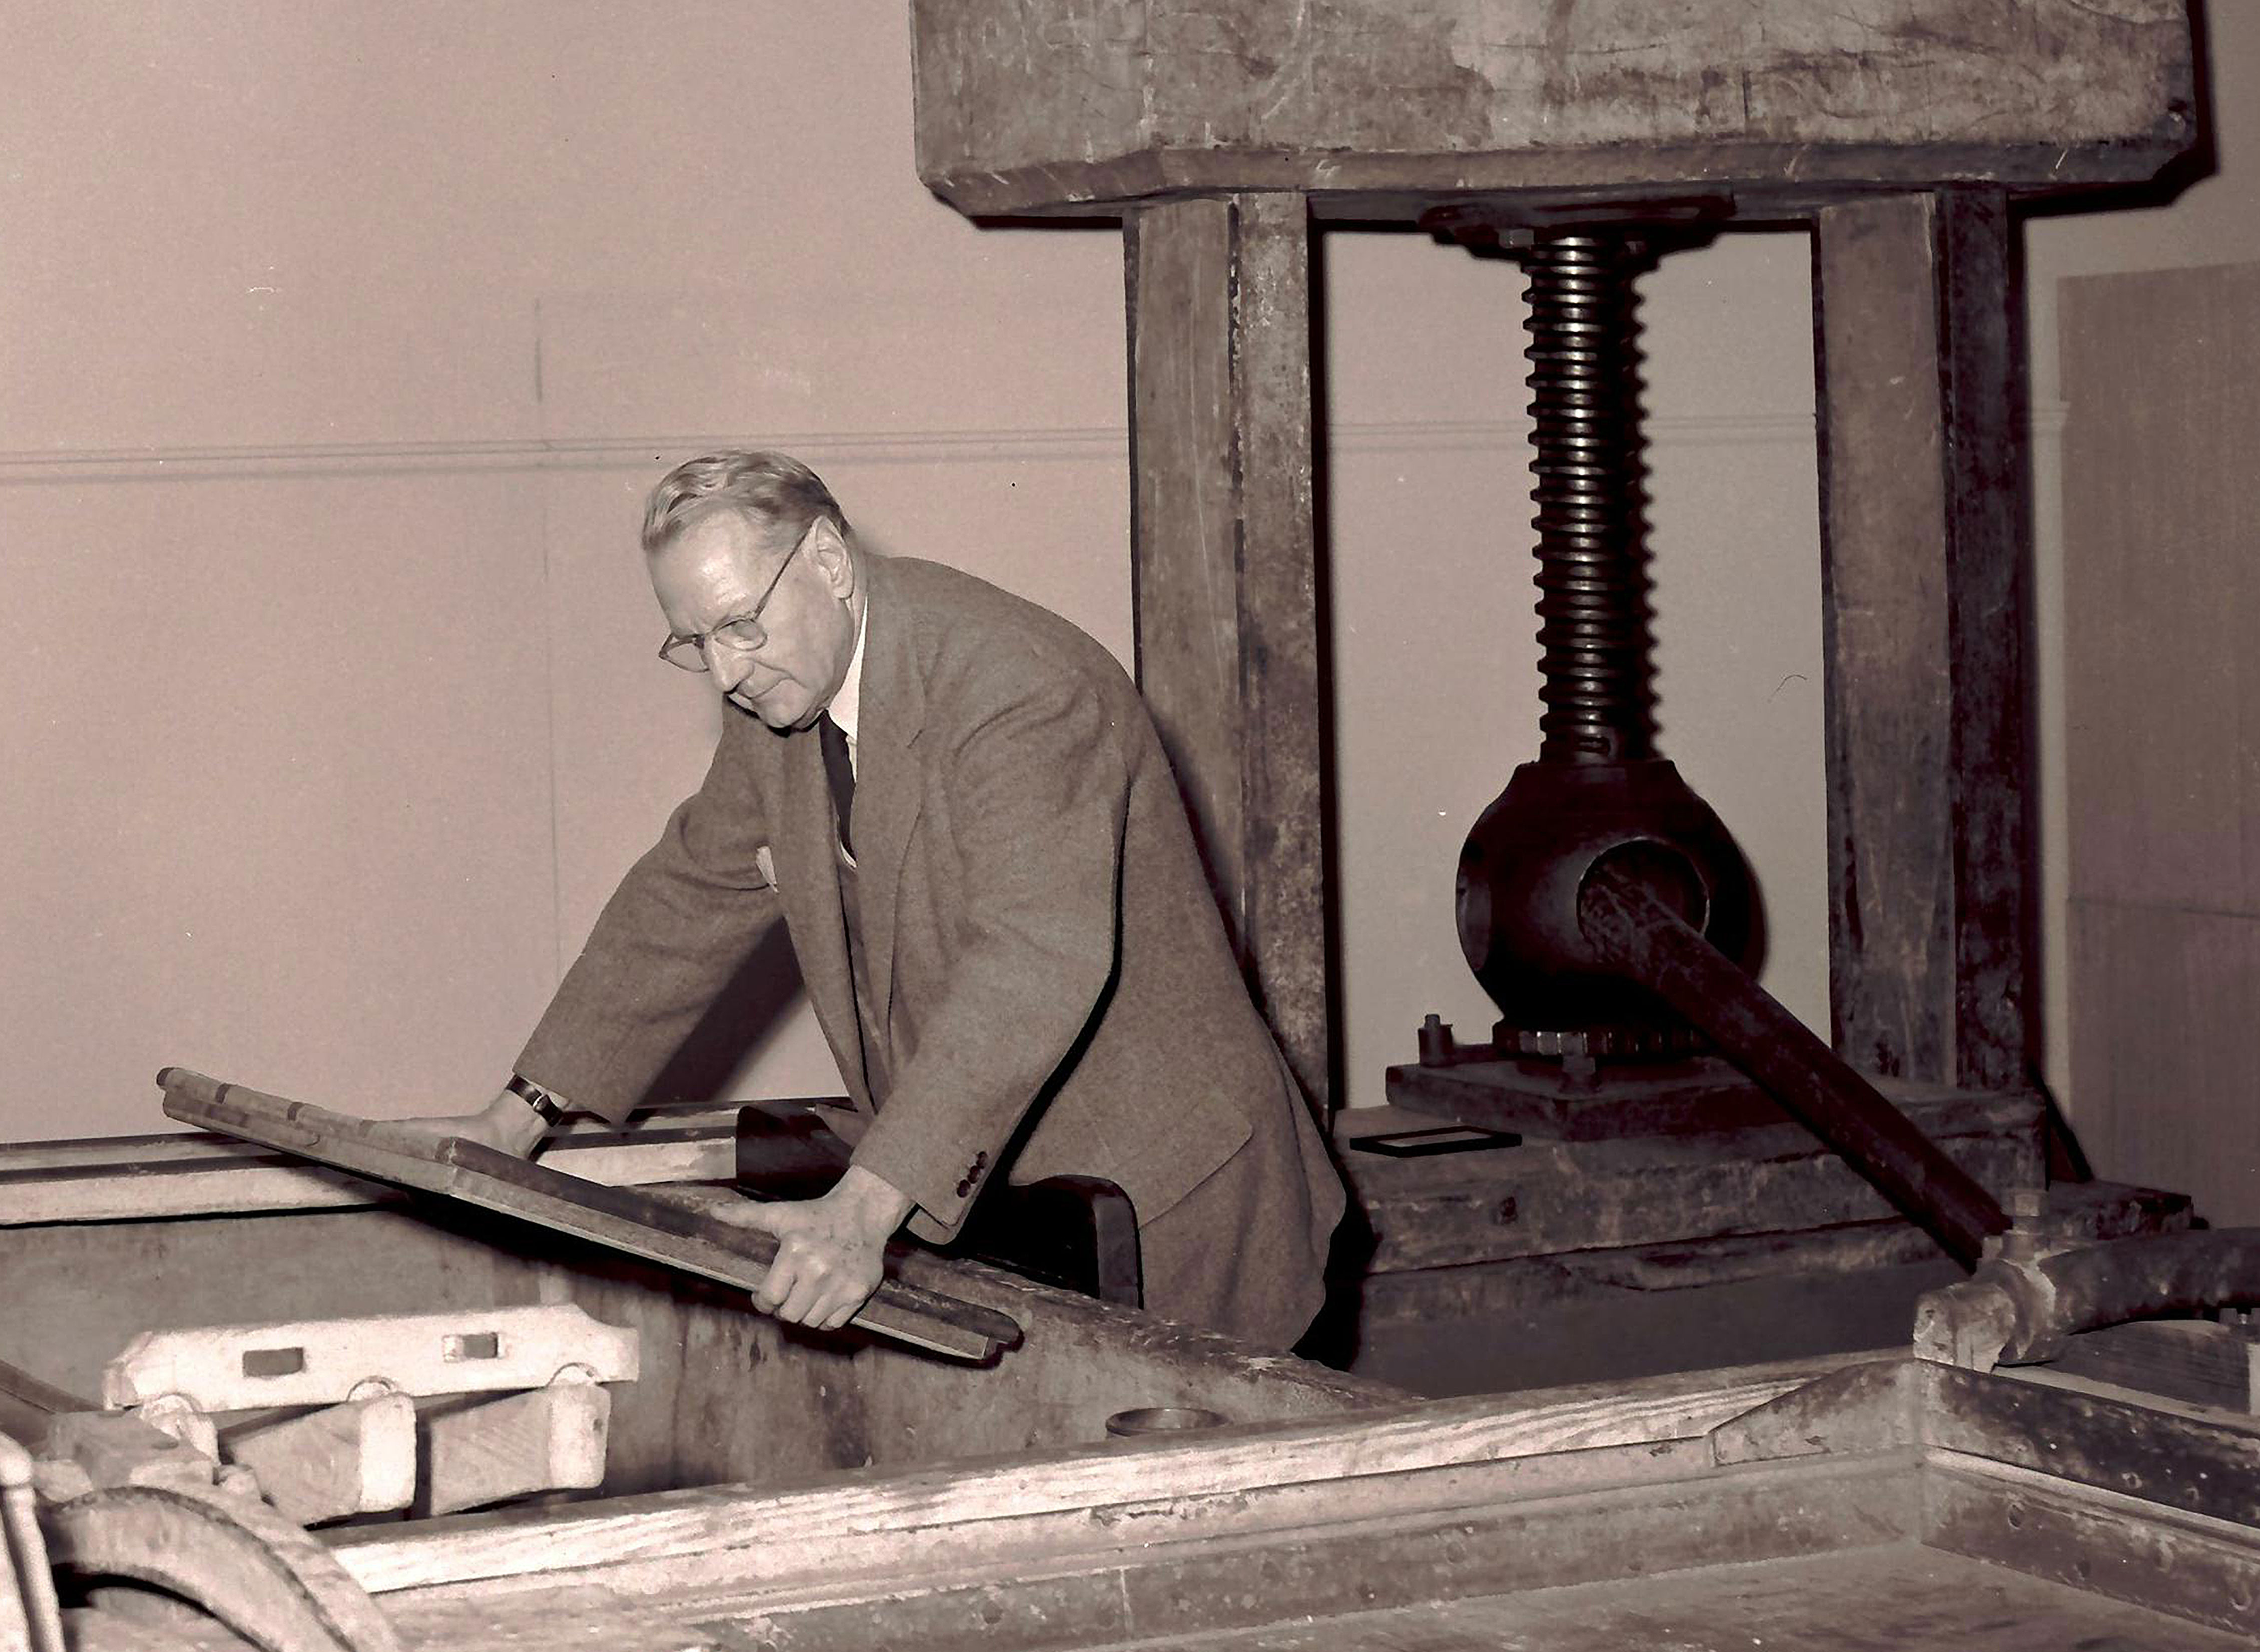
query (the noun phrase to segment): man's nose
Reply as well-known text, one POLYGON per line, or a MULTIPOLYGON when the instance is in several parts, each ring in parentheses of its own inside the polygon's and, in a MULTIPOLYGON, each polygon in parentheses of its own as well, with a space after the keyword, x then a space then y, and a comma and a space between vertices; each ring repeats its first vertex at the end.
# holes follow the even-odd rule
POLYGON ((727 695, 741 683, 749 674, 753 664, 750 655, 745 651, 726 647, 712 637, 707 637, 702 643, 709 669, 721 694, 727 695))

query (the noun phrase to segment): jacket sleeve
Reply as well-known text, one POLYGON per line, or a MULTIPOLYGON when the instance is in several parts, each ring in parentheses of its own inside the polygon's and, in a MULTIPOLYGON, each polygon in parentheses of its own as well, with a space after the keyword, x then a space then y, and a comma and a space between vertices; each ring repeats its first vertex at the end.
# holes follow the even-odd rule
POLYGON ((779 914, 749 741, 763 733, 732 714, 701 789, 676 809, 656 844, 639 860, 619 885, 518 1060, 515 1071, 580 1107, 617 1122, 627 1115, 779 914))
POLYGON ((1012 685, 963 721, 964 733, 938 755, 964 863, 957 947, 940 999, 921 1013, 919 1041, 853 1156, 915 1201, 911 1230, 933 1241, 951 1239, 1023 1117, 1078 1046, 1113 980, 1119 946, 1119 878, 1129 784, 1116 732, 1099 694, 1079 675, 1065 669, 1012 685))

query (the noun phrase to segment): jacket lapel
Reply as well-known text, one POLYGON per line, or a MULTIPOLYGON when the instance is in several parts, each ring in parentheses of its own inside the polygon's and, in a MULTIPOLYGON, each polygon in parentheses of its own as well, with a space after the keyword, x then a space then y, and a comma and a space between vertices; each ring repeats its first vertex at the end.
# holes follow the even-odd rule
POLYGON ((915 669, 910 619, 883 560, 873 557, 864 561, 870 593, 858 733, 857 772, 853 822, 868 969, 879 1025, 871 1034, 885 1039, 891 995, 898 887, 911 836, 924 792, 912 751, 925 722, 924 687, 915 669))

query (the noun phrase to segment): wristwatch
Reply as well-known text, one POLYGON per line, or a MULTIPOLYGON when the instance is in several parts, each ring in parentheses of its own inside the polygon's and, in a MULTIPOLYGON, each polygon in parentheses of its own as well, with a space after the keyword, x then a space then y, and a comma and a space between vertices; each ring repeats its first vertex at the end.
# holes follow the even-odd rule
POLYGON ((541 1118, 546 1126, 555 1126, 567 1110, 566 1105, 553 1094, 513 1072, 504 1087, 522 1099, 530 1109, 541 1118))

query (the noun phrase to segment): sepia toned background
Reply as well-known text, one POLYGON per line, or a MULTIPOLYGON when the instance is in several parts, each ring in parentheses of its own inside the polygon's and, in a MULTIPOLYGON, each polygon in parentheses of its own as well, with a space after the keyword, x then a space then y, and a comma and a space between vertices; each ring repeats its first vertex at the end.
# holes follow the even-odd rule
MULTIPOLYGON (((20 1140, 163 1128, 151 1075, 169 1061, 332 1105, 387 1114, 472 1104, 490 1096, 617 877, 703 770, 718 716, 707 688, 652 658, 662 632, 633 545, 642 493, 675 461, 721 442, 781 446, 814 463, 874 543, 965 567, 1062 612, 1130 655, 1122 249, 1111 228, 976 228, 927 195, 912 173, 907 22, 896 4, 215 0, 23 9, 11 18, 0 125, 0 1139, 20 1140)), ((1408 233, 1333 230, 1320 236, 1346 1101, 1370 1105, 1429 1010, 1478 1036, 1493 1013, 1457 957, 1452 868, 1467 826, 1537 742, 1519 274, 1408 233)), ((1670 258, 1642 283, 1662 747, 1726 819, 1760 876, 1771 941, 1763 982, 1809 1022, 1827 1027, 1819 577, 1807 238, 1744 232, 1670 258)), ((2080 415, 2058 367, 2059 283, 2070 277, 2260 260, 2260 11, 2215 4, 2208 32, 2220 175, 2150 211, 2050 216, 2027 227, 2039 561, 2048 1075, 2076 1121, 2064 777, 2063 433, 2080 415)), ((753 1040, 736 1094, 832 1093, 839 1081, 805 1011, 790 1005, 753 1040)), ((2104 1174, 2162 1175, 2128 1147, 2104 1174)))

